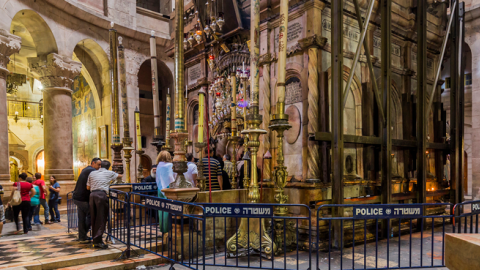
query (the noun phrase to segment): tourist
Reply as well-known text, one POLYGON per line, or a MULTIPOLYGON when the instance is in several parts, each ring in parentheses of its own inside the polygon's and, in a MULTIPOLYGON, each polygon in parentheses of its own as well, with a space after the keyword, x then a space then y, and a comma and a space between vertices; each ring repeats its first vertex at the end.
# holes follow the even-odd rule
POLYGON ((101 165, 101 158, 93 158, 90 165, 82 170, 78 178, 73 194, 72 198, 74 203, 77 207, 78 223, 78 236, 77 240, 82 244, 90 243, 91 238, 86 237, 91 225, 90 208, 89 204, 90 192, 87 188, 87 183, 90 173, 99 169, 101 165))
MULTIPOLYGON (((171 183, 175 181, 175 177, 174 176, 172 158, 169 152, 164 150, 165 151, 161 151, 157 157, 157 163, 156 180, 158 191, 157 189, 157 194, 159 198, 166 199, 166 197, 162 191, 162 189, 168 188, 171 183)), ((159 223, 160 230, 163 234, 169 231, 171 222, 170 221, 168 212, 158 211, 159 223)))
POLYGON ((49 195, 50 193, 48 204, 49 205, 50 219, 51 222, 60 222, 60 214, 58 208, 58 202, 60 189, 60 185, 59 184, 56 180, 55 176, 51 175, 50 178, 49 195))
POLYGON ((240 172, 243 171, 243 165, 245 162, 245 160, 243 160, 243 157, 245 153, 244 151, 240 151, 242 152, 237 152, 238 155, 237 156, 236 168, 237 186, 238 188, 238 183, 239 185, 240 181, 243 181, 243 178, 240 178, 240 172))
POLYGON ((153 165, 151 170, 150 171, 150 175, 141 180, 142 183, 147 183, 156 182, 156 175, 157 165, 153 165))
POLYGON ((35 190, 35 195, 31 197, 30 203, 31 203, 29 214, 29 219, 30 223, 29 230, 30 232, 32 229, 32 224, 37 225, 41 225, 39 217, 39 213, 40 195, 40 188, 36 185, 33 184, 34 182, 32 177, 27 177, 26 181, 32 184, 35 190))
POLYGON ((203 171, 204 176, 206 179, 206 190, 210 190, 210 181, 211 183, 211 189, 212 191, 217 190, 222 190, 223 183, 222 174, 222 170, 220 164, 220 162, 213 158, 211 158, 211 152, 209 157, 209 154, 208 147, 206 147, 205 150, 205 157, 202 159, 203 165, 204 170, 203 171))
POLYGON ((223 169, 227 174, 229 179, 231 180, 233 178, 234 170, 233 163, 230 161, 231 159, 230 155, 226 154, 223 156, 223 160, 224 164, 223 169))
POLYGON ((5 216, 5 211, 3 203, 3 197, 4 191, 2 186, 0 184, 0 238, 2 235, 3 225, 6 221, 5 216))
MULTIPOLYGON (((38 172, 36 173, 35 174, 35 178, 36 180, 32 184, 38 186, 40 190, 40 195, 39 193, 40 199, 40 204, 44 209, 44 220, 45 224, 50 224, 54 223, 49 220, 49 210, 48 203, 46 199, 47 195, 47 190, 46 186, 45 181, 41 179, 42 175, 42 174, 38 172)), ((34 215, 38 215, 40 209, 40 205, 37 210, 38 213, 34 215)), ((40 223, 42 223, 41 220, 40 223)))
POLYGON ((229 190, 231 189, 231 185, 229 176, 225 170, 224 168, 225 164, 223 161, 221 162, 220 163, 221 170, 222 176, 222 190, 229 190))
POLYGON ((106 224, 109 213, 108 211, 109 207, 107 195, 109 191, 109 186, 112 182, 116 182, 116 179, 123 176, 112 171, 109 171, 111 164, 108 160, 102 160, 100 169, 96 171, 92 171, 89 176, 87 181, 86 188, 91 191, 89 202, 91 217, 93 245, 94 248, 105 249, 109 247, 103 242, 102 237, 105 231, 106 224))
MULTIPOLYGON (((31 204, 30 203, 31 197, 35 196, 35 190, 31 183, 26 182, 27 176, 26 172, 19 175, 19 182, 16 182, 12 185, 20 191, 21 198, 21 202, 19 205, 13 206, 14 221, 16 225, 16 230, 14 234, 21 234, 22 230, 21 231, 18 218, 20 212, 22 213, 23 229, 23 234, 28 234, 28 230, 30 226, 29 213, 31 204)), ((14 193, 15 189, 13 189, 10 198, 13 198, 14 193)))
POLYGON ((188 169, 187 172, 184 173, 184 175, 187 181, 191 183, 193 187, 196 187, 196 180, 198 175, 198 171, 196 163, 194 162, 194 158, 192 153, 187 153, 186 156, 188 169))
MULTIPOLYGON (((153 165, 151 170, 150 171, 150 175, 142 179, 142 183, 155 183, 156 181, 156 177, 157 165, 153 165)), ((145 194, 151 196, 155 196, 157 195, 155 191, 153 192, 148 192, 145 194)))

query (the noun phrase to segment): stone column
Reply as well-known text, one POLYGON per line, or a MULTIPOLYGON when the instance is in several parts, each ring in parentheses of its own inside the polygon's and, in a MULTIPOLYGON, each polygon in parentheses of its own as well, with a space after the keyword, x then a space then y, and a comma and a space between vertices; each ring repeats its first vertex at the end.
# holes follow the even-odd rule
POLYGON ((10 55, 18 52, 21 47, 21 38, 17 36, 10 34, 4 30, 0 30, 0 184, 5 188, 5 197, 10 195, 7 189, 11 186, 10 182, 9 161, 8 134, 7 98, 6 93, 6 79, 9 72, 7 69, 7 65, 10 60, 10 55))
MULTIPOLYGON (((315 133, 319 131, 320 124, 319 123, 319 112, 318 108, 319 98, 319 86, 318 55, 318 51, 320 47, 324 46, 326 42, 326 38, 315 35, 308 37, 298 41, 303 48, 308 50, 308 132, 309 136, 314 136, 315 133)), ((314 181, 320 181, 320 145, 314 141, 309 141, 308 144, 308 159, 307 157, 308 169, 307 180, 314 181)))
POLYGON ((74 78, 81 72, 81 63, 72 60, 54 53, 34 58, 28 58, 28 62, 32 73, 41 81, 43 88, 44 110, 44 136, 45 170, 45 179, 48 180, 50 175, 54 175, 62 187, 61 192, 61 196, 74 189, 73 158, 72 114, 72 92, 71 88, 74 78))

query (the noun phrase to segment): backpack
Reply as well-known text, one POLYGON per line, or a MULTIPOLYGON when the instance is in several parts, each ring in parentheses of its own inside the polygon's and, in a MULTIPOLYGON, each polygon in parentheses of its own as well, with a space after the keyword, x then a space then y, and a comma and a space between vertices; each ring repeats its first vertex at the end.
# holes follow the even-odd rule
POLYGON ((10 201, 10 205, 15 206, 20 205, 22 202, 20 190, 21 190, 21 183, 19 182, 17 182, 17 189, 15 190, 14 191, 13 195, 10 201))

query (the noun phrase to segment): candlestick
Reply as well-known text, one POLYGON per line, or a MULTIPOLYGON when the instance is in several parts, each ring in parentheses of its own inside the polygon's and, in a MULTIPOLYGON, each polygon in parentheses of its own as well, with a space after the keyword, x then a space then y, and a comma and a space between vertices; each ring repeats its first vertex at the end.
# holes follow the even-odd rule
POLYGON ((204 124, 205 118, 204 120, 204 115, 205 107, 204 109, 205 103, 205 91, 203 87, 202 88, 199 92, 199 104, 198 129, 198 141, 199 143, 203 143, 204 128, 204 124))
POLYGON ((135 114, 136 129, 137 143, 137 151, 141 151, 142 149, 141 129, 140 124, 140 112, 138 109, 138 107, 136 107, 135 114))

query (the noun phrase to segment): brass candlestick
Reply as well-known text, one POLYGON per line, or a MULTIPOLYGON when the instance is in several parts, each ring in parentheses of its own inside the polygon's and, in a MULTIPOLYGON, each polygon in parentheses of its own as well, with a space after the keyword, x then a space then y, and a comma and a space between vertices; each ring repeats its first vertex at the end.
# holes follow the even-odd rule
POLYGON ((125 143, 125 137, 124 139, 124 145, 123 149, 126 166, 125 170, 126 178, 126 183, 131 183, 130 167, 132 155, 132 151, 136 150, 131 146, 131 138, 126 138, 129 139, 130 139, 130 141, 129 145, 125 143))
POLYGON ((233 173, 231 181, 231 187, 232 189, 236 189, 237 187, 237 183, 236 176, 237 178, 236 167, 236 146, 240 138, 239 136, 230 136, 228 140, 230 141, 233 147, 232 159, 233 169, 233 173))
POLYGON ((200 157, 198 162, 197 165, 198 174, 197 179, 197 186, 200 190, 201 191, 205 191, 206 189, 206 179, 203 173, 203 155, 204 149, 207 145, 206 143, 202 142, 199 142, 195 143, 195 146, 198 150, 200 154, 200 157))

